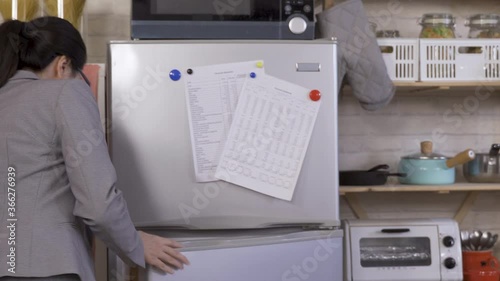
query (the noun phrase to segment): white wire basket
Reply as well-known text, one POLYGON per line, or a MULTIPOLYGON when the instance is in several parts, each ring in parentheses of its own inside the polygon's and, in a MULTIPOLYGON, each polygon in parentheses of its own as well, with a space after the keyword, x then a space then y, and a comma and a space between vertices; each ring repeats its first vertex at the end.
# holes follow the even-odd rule
POLYGON ((495 81, 500 80, 500 39, 420 39, 420 81, 495 81))
POLYGON ((418 81, 419 76, 418 62, 419 64, 419 43, 418 39, 390 38, 384 38, 382 39, 378 39, 378 43, 381 49, 383 58, 385 62, 389 76, 394 81, 418 81))

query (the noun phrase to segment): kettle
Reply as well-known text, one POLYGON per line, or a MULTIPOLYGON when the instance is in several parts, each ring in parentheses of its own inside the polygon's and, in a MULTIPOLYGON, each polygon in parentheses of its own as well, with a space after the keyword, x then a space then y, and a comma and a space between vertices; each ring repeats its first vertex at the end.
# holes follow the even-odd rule
POLYGON ((477 183, 500 183, 500 144, 492 144, 489 153, 477 153, 475 159, 463 165, 463 170, 464 176, 467 181, 477 183))

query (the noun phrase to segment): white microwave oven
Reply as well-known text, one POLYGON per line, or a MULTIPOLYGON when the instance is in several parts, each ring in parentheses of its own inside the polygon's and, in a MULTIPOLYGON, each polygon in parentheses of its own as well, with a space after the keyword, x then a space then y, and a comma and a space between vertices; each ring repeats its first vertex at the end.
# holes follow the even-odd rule
POLYGON ((288 39, 293 40, 314 39, 315 24, 314 15, 314 0, 177 0, 132 0, 131 39, 288 39))
POLYGON ((457 222, 451 219, 400 219, 396 220, 343 220, 343 225, 345 233, 344 254, 344 281, 352 281, 459 281, 463 280, 460 234, 457 222))

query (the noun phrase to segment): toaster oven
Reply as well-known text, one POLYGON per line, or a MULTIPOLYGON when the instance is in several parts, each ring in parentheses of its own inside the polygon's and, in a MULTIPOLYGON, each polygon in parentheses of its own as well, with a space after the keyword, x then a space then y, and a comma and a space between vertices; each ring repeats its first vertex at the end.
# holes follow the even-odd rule
POLYGON ((459 281, 463 279, 460 234, 457 222, 451 219, 400 219, 396 220, 346 220, 342 222, 345 231, 344 256, 344 281, 390 281, 394 280, 401 281, 459 281))

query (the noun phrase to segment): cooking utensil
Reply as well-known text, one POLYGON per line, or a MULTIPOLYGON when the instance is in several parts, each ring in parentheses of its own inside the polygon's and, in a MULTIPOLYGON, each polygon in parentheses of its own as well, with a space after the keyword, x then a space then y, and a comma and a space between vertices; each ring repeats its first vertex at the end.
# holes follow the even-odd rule
POLYGON ((475 155, 474 151, 470 149, 464 151, 451 158, 449 158, 439 154, 433 153, 432 148, 433 144, 429 141, 421 142, 421 153, 406 156, 401 159, 398 169, 399 173, 404 173, 408 175, 399 181, 403 184, 430 185, 453 184, 455 181, 455 166, 465 163, 474 159, 475 155))
POLYGON ((489 153, 477 153, 475 159, 463 165, 463 170, 464 176, 467 181, 477 183, 500 183, 500 144, 493 144, 490 149, 489 153))
POLYGON ((487 246, 491 237, 492 236, 490 232, 483 232, 481 236, 479 241, 479 245, 477 250, 481 250, 486 249, 487 246))
POLYGON ((495 235, 492 235, 486 247, 486 249, 491 249, 497 241, 498 237, 498 234, 493 234, 495 235))
POLYGON ((491 250, 497 241, 498 239, 498 234, 493 234, 487 231, 473 230, 475 231, 461 231, 460 238, 461 236, 462 251, 484 251, 491 250))
POLYGON ((466 250, 470 250, 469 241, 469 232, 467 231, 461 231, 461 244, 463 249, 466 250))
POLYGON ((482 235, 482 232, 478 230, 474 230, 470 235, 469 242, 470 240, 470 245, 473 251, 477 251, 480 245, 480 239, 482 235))
POLYGON ((393 176, 404 177, 405 175, 401 173, 391 173, 388 171, 389 166, 385 164, 381 164, 383 165, 378 165, 368 170, 339 171, 339 184, 347 186, 360 185, 382 185, 386 184, 387 178, 393 176))

